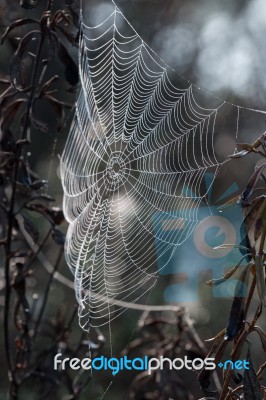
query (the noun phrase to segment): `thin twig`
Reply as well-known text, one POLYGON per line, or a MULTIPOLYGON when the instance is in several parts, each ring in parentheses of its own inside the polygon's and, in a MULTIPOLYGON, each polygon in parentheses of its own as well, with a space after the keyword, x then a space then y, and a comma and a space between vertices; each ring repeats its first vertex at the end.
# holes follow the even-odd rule
POLYGON ((45 291, 43 301, 40 310, 35 326, 34 333, 33 337, 36 337, 44 312, 47 302, 49 293, 53 279, 54 279, 54 275, 58 268, 60 263, 63 252, 63 248, 61 247, 56 261, 54 267, 53 271, 50 273, 47 285, 45 291))
MULTIPOLYGON (((38 69, 41 57, 42 50, 45 39, 44 35, 42 32, 38 45, 34 62, 30 87, 31 87, 30 93, 27 104, 24 122, 20 140, 17 144, 14 156, 15 161, 14 165, 12 181, 11 196, 10 205, 8 213, 8 219, 7 240, 5 248, 5 295, 4 318, 4 336, 5 348, 9 379, 11 384, 10 389, 10 394, 11 398, 16 399, 17 397, 17 385, 15 373, 12 363, 12 359, 10 350, 9 331, 10 302, 11 298, 10 266, 12 243, 12 233, 14 225, 14 212, 20 161, 23 147, 27 142, 26 140, 31 123, 31 115, 35 97, 36 87, 38 80, 38 69)), ((50 7, 50 0, 47 5, 50 7)))

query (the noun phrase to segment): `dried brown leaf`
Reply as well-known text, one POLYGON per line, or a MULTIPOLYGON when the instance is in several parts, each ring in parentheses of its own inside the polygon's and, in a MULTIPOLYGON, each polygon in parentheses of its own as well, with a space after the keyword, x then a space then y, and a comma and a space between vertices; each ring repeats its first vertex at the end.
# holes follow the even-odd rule
POLYGON ((250 198, 254 191, 255 186, 263 171, 266 166, 266 163, 264 163, 258 167, 253 174, 249 180, 245 190, 242 192, 240 202, 247 202, 250 198))
POLYGON ((264 307, 266 307, 266 295, 265 276, 265 266, 263 265, 263 261, 261 255, 256 253, 255 258, 256 280, 257 289, 259 297, 264 307))
POLYGON ((225 336, 225 340, 230 341, 236 338, 240 330, 243 325, 244 314, 245 304, 245 288, 247 287, 250 269, 248 265, 243 271, 240 276, 236 285, 234 299, 231 308, 228 323, 226 329, 225 336))
POLYGON ((255 371, 253 365, 250 353, 250 349, 248 349, 247 360, 248 363, 249 361, 249 369, 245 369, 244 374, 243 390, 244 394, 244 399, 247 400, 262 400, 262 393, 260 383, 255 371))

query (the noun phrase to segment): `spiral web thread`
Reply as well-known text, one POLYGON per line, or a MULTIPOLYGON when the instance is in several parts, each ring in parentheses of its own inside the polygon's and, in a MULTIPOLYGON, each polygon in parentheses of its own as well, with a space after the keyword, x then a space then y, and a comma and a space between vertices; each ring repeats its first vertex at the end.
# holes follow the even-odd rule
POLYGON ((81 20, 80 52, 79 64, 81 87, 76 104, 74 118, 61 161, 61 173, 64 192, 64 212, 69 225, 66 244, 66 259, 75 279, 75 289, 79 307, 80 326, 86 330, 109 323, 125 310, 120 301, 131 303, 142 299, 155 283, 158 275, 156 257, 163 257, 173 248, 183 243, 197 225, 197 211, 208 190, 204 185, 204 175, 210 167, 215 177, 224 160, 218 159, 214 148, 216 128, 228 112, 235 116, 233 125, 228 128, 235 138, 238 134, 241 107, 230 104, 193 85, 176 73, 159 58, 139 36, 114 3, 114 12, 98 26, 89 27, 81 20), (155 229, 161 222, 159 217, 162 212, 176 229, 155 229), (109 304, 108 299, 117 299, 119 304, 109 304), (173 217, 177 209, 181 218, 173 217), (155 240, 159 251, 155 253, 155 240))

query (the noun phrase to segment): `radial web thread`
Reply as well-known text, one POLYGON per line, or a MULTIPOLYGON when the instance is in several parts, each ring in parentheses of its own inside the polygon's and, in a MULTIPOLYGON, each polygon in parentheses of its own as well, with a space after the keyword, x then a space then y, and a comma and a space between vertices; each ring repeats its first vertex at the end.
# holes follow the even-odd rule
POLYGON ((69 225, 66 244, 66 257, 69 266, 74 275, 76 296, 79 304, 80 325, 86 330, 91 326, 100 326, 108 323, 124 311, 122 305, 110 305, 107 298, 131 302, 138 302, 156 282, 158 271, 156 261, 155 240, 161 257, 171 248, 183 243, 198 223, 197 212, 207 190, 203 183, 206 171, 211 169, 215 176, 218 170, 226 160, 219 159, 215 150, 215 136, 218 132, 217 128, 229 109, 235 123, 230 127, 235 138, 238 131, 242 108, 228 103, 188 82, 163 62, 139 36, 115 4, 113 13, 98 26, 88 27, 83 20, 81 24, 79 67, 81 87, 75 106, 75 115, 61 160, 61 174, 64 193, 64 212, 69 225), (178 208, 180 217, 175 223, 180 225, 180 229, 160 231, 156 229, 157 215, 163 211, 171 219, 178 208))

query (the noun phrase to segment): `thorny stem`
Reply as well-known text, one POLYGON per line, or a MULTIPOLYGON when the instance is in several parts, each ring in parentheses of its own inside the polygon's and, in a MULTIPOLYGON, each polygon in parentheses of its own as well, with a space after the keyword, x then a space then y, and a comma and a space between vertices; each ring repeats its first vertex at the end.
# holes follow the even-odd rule
MULTIPOLYGON (((15 375, 15 371, 12 365, 12 358, 10 350, 9 329, 10 302, 11 298, 10 264, 10 262, 12 255, 12 233, 14 225, 14 212, 19 168, 23 145, 27 143, 26 139, 31 123, 31 114, 36 91, 38 79, 38 70, 43 46, 45 38, 43 33, 41 33, 41 37, 39 41, 34 62, 31 83, 31 89, 27 105, 24 123, 21 136, 21 141, 17 145, 14 157, 15 160, 13 172, 13 180, 12 184, 10 205, 8 213, 8 220, 7 239, 5 249, 5 288, 4 320, 4 338, 8 375, 11 384, 10 391, 10 395, 13 400, 17 399, 18 384, 15 375)), ((51 0, 49 0, 47 4, 47 11, 49 11, 51 4, 51 0)))

